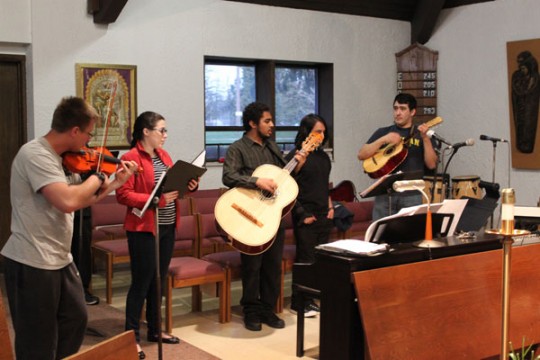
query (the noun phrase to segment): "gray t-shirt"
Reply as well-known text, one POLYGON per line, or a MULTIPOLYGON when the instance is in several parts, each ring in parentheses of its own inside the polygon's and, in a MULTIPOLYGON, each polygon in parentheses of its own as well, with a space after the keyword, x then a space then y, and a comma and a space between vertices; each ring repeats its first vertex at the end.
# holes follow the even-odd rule
POLYGON ((45 138, 41 137, 33 140, 24 145, 19 151, 14 160, 11 169, 10 194, 12 209, 11 235, 1 252, 3 256, 18 262, 37 268, 50 270, 61 269, 72 262, 72 256, 70 252, 73 229, 73 214, 61 212, 46 200, 40 190, 47 185, 60 182, 68 183, 62 165, 62 159, 53 149, 45 138))

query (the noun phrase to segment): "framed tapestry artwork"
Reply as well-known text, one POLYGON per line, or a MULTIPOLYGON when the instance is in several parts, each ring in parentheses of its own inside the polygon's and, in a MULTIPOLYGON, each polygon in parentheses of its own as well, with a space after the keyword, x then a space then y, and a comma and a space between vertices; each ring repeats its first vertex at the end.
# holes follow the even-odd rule
POLYGON ((106 146, 111 149, 124 149, 129 148, 133 127, 137 112, 136 103, 136 66, 132 65, 81 64, 76 64, 76 85, 77 96, 82 97, 96 109, 100 117, 96 123, 94 131, 95 135, 88 144, 90 147, 101 146, 105 132, 105 123, 109 117, 106 146), (109 100, 113 92, 113 87, 116 82, 116 93, 109 116, 109 100))
POLYGON ((540 89, 540 75, 538 71, 538 59, 540 59, 540 39, 507 42, 507 54, 510 124, 512 163, 513 168, 530 169, 540 169, 540 135, 538 130, 540 89))

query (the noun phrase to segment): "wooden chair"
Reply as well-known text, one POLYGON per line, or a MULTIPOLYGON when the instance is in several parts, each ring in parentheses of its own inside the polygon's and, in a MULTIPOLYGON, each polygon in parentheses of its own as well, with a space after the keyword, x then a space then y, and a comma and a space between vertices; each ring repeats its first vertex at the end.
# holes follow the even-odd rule
POLYGON ((0 360, 14 360, 14 355, 10 335, 7 318, 7 314, 6 309, 3 304, 3 295, 0 289, 0 360))
MULTIPOLYGON (((230 320, 230 311, 227 288, 227 274, 225 270, 217 264, 204 260, 200 259, 195 256, 185 256, 183 257, 173 257, 169 267, 169 273, 167 278, 166 301, 166 331, 172 332, 172 290, 177 288, 192 287, 192 311, 201 311, 202 296, 201 285, 210 284, 217 284, 219 300, 219 322, 224 323, 230 320)), ((182 236, 193 239, 194 254, 200 253, 200 235, 199 214, 196 215, 186 216, 181 220, 179 232, 182 236), (195 224, 188 224, 191 220, 195 224)))
POLYGON ((112 287, 113 269, 114 265, 129 263, 130 259, 127 238, 122 239, 108 240, 96 242, 97 243, 92 244, 92 250, 94 259, 98 258, 104 260, 105 264, 106 299, 107 303, 111 305, 112 299, 112 287))
POLYGON ((193 207, 193 213, 208 214, 214 214, 214 211, 215 205, 219 197, 202 197, 198 198, 194 198, 192 199, 193 207))
POLYGON ((127 360, 138 359, 138 354, 134 332, 130 330, 103 341, 66 358, 66 360, 127 360))

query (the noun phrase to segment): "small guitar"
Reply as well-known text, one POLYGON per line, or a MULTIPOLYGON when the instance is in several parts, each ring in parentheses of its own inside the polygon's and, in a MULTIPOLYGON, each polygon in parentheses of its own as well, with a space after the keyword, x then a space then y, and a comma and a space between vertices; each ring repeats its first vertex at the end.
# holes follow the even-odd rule
MULTIPOLYGON (((410 136, 396 144, 387 144, 382 147, 371 157, 363 161, 363 167, 365 172, 372 178, 376 179, 390 173, 398 167, 405 159, 408 153, 408 144, 412 134, 410 136)), ((437 125, 443 122, 442 117, 437 117, 425 123, 429 127, 437 125)))
MULTIPOLYGON (((283 169, 271 164, 265 164, 256 168, 252 176, 260 178, 271 178, 279 185, 273 195, 259 189, 250 189, 238 187, 229 190, 219 197, 214 210, 217 223, 226 234, 233 247, 246 254, 253 255, 262 253, 271 246, 276 235, 282 218, 292 207, 299 191, 297 183, 290 175, 298 163, 294 157, 283 169)), ((307 155, 321 144, 323 137, 320 133, 311 133, 303 143, 301 151, 307 155)))

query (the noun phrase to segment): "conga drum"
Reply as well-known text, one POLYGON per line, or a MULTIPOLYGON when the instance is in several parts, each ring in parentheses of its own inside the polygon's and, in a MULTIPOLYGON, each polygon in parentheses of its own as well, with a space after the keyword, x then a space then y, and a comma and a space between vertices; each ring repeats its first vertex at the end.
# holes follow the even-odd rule
POLYGON ((480 199, 483 197, 483 192, 479 185, 480 183, 480 176, 468 175, 466 176, 457 176, 452 178, 452 195, 454 199, 459 199, 465 197, 480 199))
MULTIPOLYGON (((445 187, 442 176, 438 176, 435 185, 434 182, 434 176, 424 176, 423 179, 425 183, 425 186, 424 190, 430 200, 430 203, 438 203, 444 201, 445 187), (433 199, 432 196, 432 191, 434 191, 433 194, 433 199), (436 188, 433 190, 433 186, 436 188)), ((423 196, 423 203, 426 203, 426 200, 423 196)))

